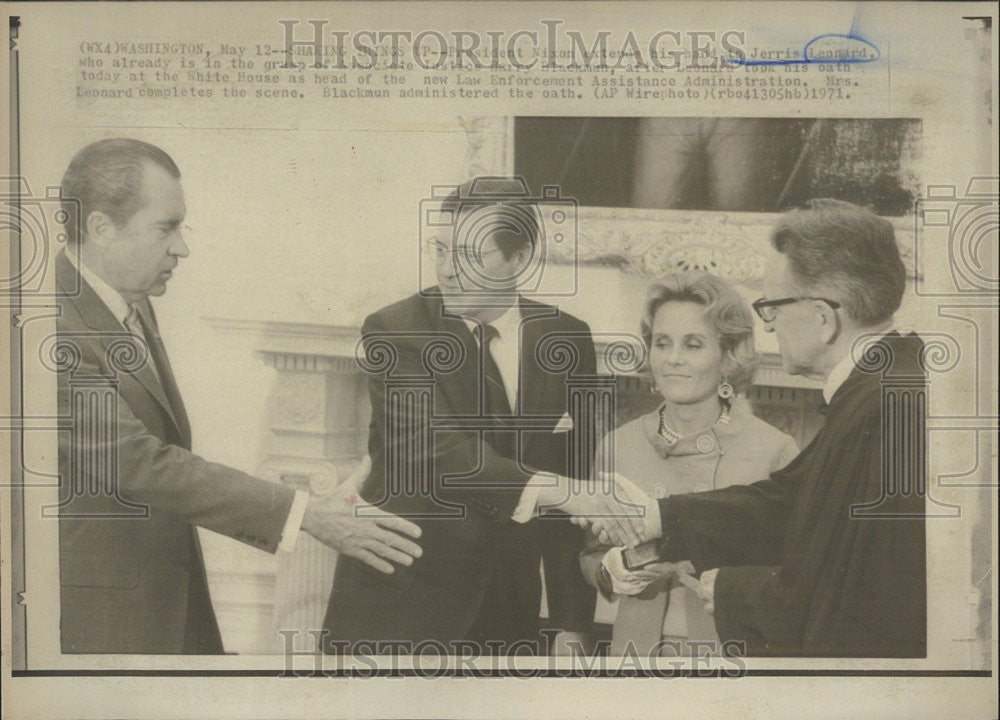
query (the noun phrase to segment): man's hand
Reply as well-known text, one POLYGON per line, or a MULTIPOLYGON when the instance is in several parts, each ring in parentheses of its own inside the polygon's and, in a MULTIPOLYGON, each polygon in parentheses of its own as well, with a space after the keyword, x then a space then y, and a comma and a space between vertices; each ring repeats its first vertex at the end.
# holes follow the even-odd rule
POLYGON ((370 460, 366 457, 357 471, 327 496, 311 496, 307 505, 301 528, 324 544, 342 553, 356 558, 386 574, 394 573, 394 568, 390 561, 408 566, 422 554, 422 548, 402 535, 419 538, 422 530, 416 524, 368 505, 358 496, 358 490, 370 470, 370 460), (360 517, 356 514, 357 508, 364 508, 364 516, 360 517))
POLYGON ((658 503, 625 477, 616 473, 601 473, 601 480, 597 482, 574 481, 567 479, 571 489, 562 491, 571 497, 558 507, 571 514, 573 523, 590 530, 602 544, 630 547, 659 537, 662 531, 658 503))
POLYGON ((622 476, 605 475, 601 481, 577 480, 562 476, 555 476, 555 481, 542 489, 539 494, 538 503, 539 509, 557 509, 573 516, 574 522, 609 540, 608 544, 631 547, 640 543, 644 532, 645 494, 622 476))
POLYGON ((700 577, 700 587, 698 591, 699 598, 705 602, 705 608, 707 613, 714 616, 714 597, 715 583, 719 568, 704 571, 700 577))

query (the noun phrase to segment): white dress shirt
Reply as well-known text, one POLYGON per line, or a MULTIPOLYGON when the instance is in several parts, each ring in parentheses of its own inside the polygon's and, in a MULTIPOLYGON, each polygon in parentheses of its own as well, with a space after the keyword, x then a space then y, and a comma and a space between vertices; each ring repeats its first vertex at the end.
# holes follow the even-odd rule
MULTIPOLYGON (((71 263, 79 272, 82 279, 90 286, 120 324, 127 330, 125 323, 131 308, 122 295, 101 278, 92 270, 73 252, 68 250, 65 254, 71 263)), ((283 528, 279 550, 288 551, 293 550, 302 522, 309 497, 309 493, 297 489, 290 511, 283 528)))
MULTIPOLYGON (((518 304, 516 303, 499 317, 488 324, 495 328, 499 334, 493 340, 489 349, 498 368, 504 385, 507 398, 511 409, 516 413, 518 405, 517 401, 519 386, 520 350, 520 327, 522 318, 518 304)), ((477 323, 467 318, 463 320, 477 338, 477 323)))
MULTIPOLYGON (((517 413, 519 388, 521 327, 522 319, 518 300, 509 309, 489 324, 497 330, 498 336, 493 340, 489 349, 501 375, 510 407, 517 413)), ((539 493, 543 487, 552 483, 552 473, 536 473, 527 483, 511 517, 515 522, 526 523, 537 515, 537 508, 539 493)), ((476 322, 467 318, 463 319, 476 338, 476 322)))

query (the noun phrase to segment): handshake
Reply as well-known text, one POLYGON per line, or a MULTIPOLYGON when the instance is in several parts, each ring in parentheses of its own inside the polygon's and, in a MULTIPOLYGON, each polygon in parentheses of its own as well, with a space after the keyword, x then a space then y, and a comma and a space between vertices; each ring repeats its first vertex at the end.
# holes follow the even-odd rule
POLYGON ((658 503, 625 477, 615 473, 601 473, 598 480, 579 480, 555 475, 551 484, 547 484, 538 495, 538 510, 555 509, 570 515, 574 524, 589 529, 603 544, 627 547, 633 547, 661 535, 661 523, 658 503))
MULTIPOLYGON (((366 457, 355 473, 327 496, 310 496, 300 528, 331 548, 357 559, 386 574, 394 572, 394 563, 408 566, 423 553, 414 540, 421 536, 421 528, 412 522, 366 504, 358 493, 371 468, 371 459, 366 457), (356 512, 362 506, 366 507, 363 514, 356 512)), ((659 536, 661 532, 658 504, 627 479, 617 474, 603 474, 599 480, 577 480, 563 476, 539 473, 529 483, 537 493, 534 506, 535 515, 551 509, 569 514, 575 524, 589 529, 605 544, 631 547, 659 536)))
MULTIPOLYGON (((637 571, 627 569, 621 559, 622 550, 656 538, 662 534, 658 503, 622 475, 603 473, 599 480, 578 480, 558 475, 539 475, 531 481, 536 483, 535 514, 549 510, 559 510, 570 515, 573 523, 591 530, 602 544, 616 546, 605 555, 602 563, 611 580, 613 592, 632 596, 641 592, 649 585, 674 577, 697 592, 710 614, 714 611, 714 585, 717 569, 706 571, 699 580, 693 578, 694 568, 689 562, 654 564, 637 571)), ((394 563, 408 566, 423 553, 421 548, 409 538, 418 539, 423 531, 412 522, 366 504, 357 493, 371 469, 371 458, 365 457, 357 471, 328 496, 310 496, 302 523, 302 529, 333 549, 357 559, 386 574, 394 573, 394 563), (366 511, 362 516, 356 510, 363 505, 366 511)))

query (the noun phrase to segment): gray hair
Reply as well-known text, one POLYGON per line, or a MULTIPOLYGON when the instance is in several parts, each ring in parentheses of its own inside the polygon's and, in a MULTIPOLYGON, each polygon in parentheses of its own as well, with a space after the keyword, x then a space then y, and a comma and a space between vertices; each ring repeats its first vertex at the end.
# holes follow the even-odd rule
POLYGON ((72 159, 63 177, 61 185, 62 205, 67 214, 70 244, 82 242, 86 229, 86 219, 93 211, 101 211, 108 215, 117 226, 124 224, 143 205, 140 193, 143 168, 146 163, 152 163, 163 168, 176 178, 180 178, 180 171, 167 153, 152 144, 130 138, 110 138, 91 143, 79 151, 72 159), (78 216, 81 226, 75 227, 78 216))
POLYGON ((792 210, 779 220, 771 235, 772 246, 787 258, 796 285, 807 295, 829 295, 841 303, 848 316, 864 328, 887 322, 900 306, 905 288, 906 272, 897 247, 892 224, 871 211, 847 202, 831 199, 812 200, 808 209, 792 210))

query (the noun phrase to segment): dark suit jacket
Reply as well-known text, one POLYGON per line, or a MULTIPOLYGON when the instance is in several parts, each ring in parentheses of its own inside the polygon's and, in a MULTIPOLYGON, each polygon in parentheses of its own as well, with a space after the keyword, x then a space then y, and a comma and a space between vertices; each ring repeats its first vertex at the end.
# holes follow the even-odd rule
POLYGON ((690 559, 699 571, 720 567, 715 584, 715 623, 721 639, 733 643, 729 650, 749 655, 863 657, 923 657, 927 656, 925 501, 926 496, 925 373, 922 362, 923 344, 918 336, 891 333, 864 355, 871 368, 855 367, 825 409, 826 423, 814 439, 790 464, 757 483, 702 493, 672 496, 659 501, 668 559, 690 559), (884 367, 877 368, 878 358, 888 359, 884 367))
POLYGON ((152 355, 158 359, 156 371, 138 361, 126 331, 63 254, 56 260, 60 315, 58 319, 59 405, 63 426, 59 439, 60 495, 59 518, 62 650, 66 653, 220 653, 222 645, 209 596, 195 525, 206 527, 270 552, 275 552, 295 491, 204 460, 191 453, 190 429, 148 300, 139 307, 152 355))
POLYGON ((325 624, 332 641, 385 640, 448 642, 467 638, 484 602, 501 615, 498 636, 532 639, 537 632, 541 590, 539 564, 543 557, 551 627, 579 631, 591 627, 595 597, 579 573, 576 558, 582 546, 583 533, 560 514, 519 524, 510 519, 526 482, 537 469, 585 477, 593 448, 593 419, 569 401, 568 377, 596 374, 595 352, 588 325, 554 307, 522 299, 519 399, 520 420, 538 422, 531 431, 521 432, 518 457, 507 457, 493 449, 473 428, 480 411, 481 381, 478 344, 461 318, 446 316, 440 295, 435 290, 408 298, 368 316, 363 326, 372 412, 368 445, 374 466, 361 495, 385 510, 411 518, 422 527, 423 556, 410 567, 398 567, 393 575, 383 575, 348 557, 340 556, 325 624), (433 405, 398 405, 394 400, 398 389, 421 386, 429 387, 433 405), (559 368, 539 356, 556 356, 550 342, 561 338, 575 360, 559 368), (453 429, 430 432, 428 417, 432 412, 435 423, 452 421, 453 429), (573 418, 572 432, 553 432, 567 412, 573 418), (401 483, 422 476, 427 479, 423 487, 407 487, 401 483), (434 353, 434 341, 450 344, 450 350, 434 353))

